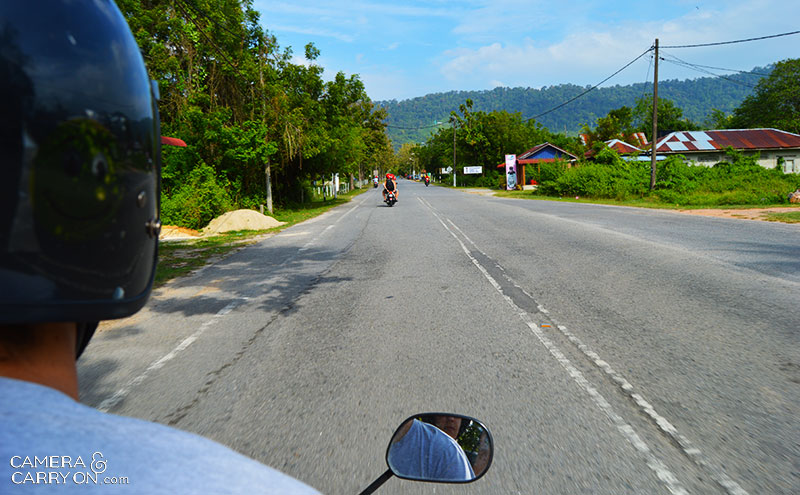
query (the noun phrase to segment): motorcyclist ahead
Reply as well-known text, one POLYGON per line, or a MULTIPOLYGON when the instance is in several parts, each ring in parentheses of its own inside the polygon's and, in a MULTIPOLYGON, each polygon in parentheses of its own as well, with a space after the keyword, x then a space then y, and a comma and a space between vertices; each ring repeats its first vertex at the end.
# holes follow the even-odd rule
POLYGON ((127 480, 119 493, 317 493, 308 486, 208 439, 155 423, 104 413, 79 403, 76 361, 92 336, 100 320, 129 317, 143 307, 151 293, 157 258, 161 164, 157 87, 149 79, 140 51, 119 9, 109 0, 52 0, 44 10, 16 0, 0 2, 0 147, 3 163, 0 185, 0 493, 39 493, 48 487, 36 485, 42 478, 60 480, 57 493, 95 493, 103 487, 81 485, 93 473, 127 480), (56 465, 34 465, 34 459, 58 458, 56 465))
POLYGON ((384 201, 385 201, 387 197, 387 193, 391 191, 394 192, 395 200, 398 200, 398 190, 395 176, 391 173, 387 173, 385 181, 383 184, 383 192, 382 190, 384 201))

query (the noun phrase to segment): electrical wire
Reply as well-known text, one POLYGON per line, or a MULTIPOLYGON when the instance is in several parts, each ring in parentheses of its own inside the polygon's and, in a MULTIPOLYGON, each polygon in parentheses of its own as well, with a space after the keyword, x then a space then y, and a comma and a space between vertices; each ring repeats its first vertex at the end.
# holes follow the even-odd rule
POLYGON ((525 120, 527 121, 534 120, 539 118, 563 107, 587 94, 606 82, 621 72, 645 55, 653 50, 655 46, 652 46, 621 68, 599 83, 574 97, 546 111, 525 120))
POLYGON ((780 37, 798 34, 800 34, 800 31, 795 31, 791 32, 783 33, 753 38, 721 42, 686 45, 667 45, 661 46, 661 48, 670 49, 687 48, 691 48, 723 45, 740 43, 756 41, 780 37))
POLYGON ((650 58, 649 59, 648 68, 644 84, 643 85, 643 89, 641 99, 643 100, 645 97, 645 93, 646 93, 649 82, 649 76, 651 67, 652 68, 654 60, 654 54, 651 54, 650 58))
MULTIPOLYGON (((694 67, 732 72, 763 77, 768 77, 771 75, 769 74, 750 71, 745 71, 734 69, 730 69, 711 66, 707 66, 699 64, 694 64, 687 62, 685 62, 689 65, 694 67)), ((677 59, 674 55, 670 55, 672 56, 677 59)))
POLYGON ((436 123, 436 124, 414 127, 407 127, 390 125, 386 125, 387 128, 399 129, 404 130, 420 130, 430 128, 435 128, 445 123, 436 123))
POLYGON ((710 75, 714 77, 723 79, 736 84, 752 88, 757 87, 754 85, 726 77, 701 68, 695 64, 691 64, 680 59, 670 54, 664 54, 670 57, 675 60, 663 58, 660 60, 670 63, 686 68, 710 75))

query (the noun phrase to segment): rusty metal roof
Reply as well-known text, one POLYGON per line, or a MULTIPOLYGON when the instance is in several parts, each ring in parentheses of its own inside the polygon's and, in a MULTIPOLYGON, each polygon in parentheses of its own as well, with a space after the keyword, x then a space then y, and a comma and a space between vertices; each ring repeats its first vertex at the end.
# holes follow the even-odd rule
POLYGON ((737 130, 685 131, 674 132, 659 140, 657 146, 657 153, 686 153, 721 150, 730 147, 740 150, 752 150, 800 148, 800 135, 776 129, 743 129, 737 130))

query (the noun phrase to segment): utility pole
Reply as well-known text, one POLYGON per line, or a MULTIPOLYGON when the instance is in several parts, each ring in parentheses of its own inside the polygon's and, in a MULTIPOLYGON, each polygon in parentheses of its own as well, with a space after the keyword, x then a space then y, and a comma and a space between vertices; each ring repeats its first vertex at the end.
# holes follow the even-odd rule
POLYGON ((453 164, 452 168, 453 180, 453 187, 456 187, 456 126, 456 122, 454 117, 451 118, 453 130, 453 164))
MULTIPOLYGON (((261 40, 259 40, 259 74, 261 91, 262 109, 262 124, 266 118, 266 98, 264 89, 263 64, 264 55, 261 40)), ((271 164, 270 159, 268 156, 265 166, 266 188, 266 193, 267 209, 270 214, 273 214, 273 204, 271 178, 271 164)))
POLYGON ((658 91, 658 73, 659 51, 659 40, 655 38, 655 51, 654 78, 653 107, 652 145, 651 160, 651 171, 650 190, 654 190, 656 179, 656 173, 657 161, 656 157, 657 133, 657 113, 658 91))

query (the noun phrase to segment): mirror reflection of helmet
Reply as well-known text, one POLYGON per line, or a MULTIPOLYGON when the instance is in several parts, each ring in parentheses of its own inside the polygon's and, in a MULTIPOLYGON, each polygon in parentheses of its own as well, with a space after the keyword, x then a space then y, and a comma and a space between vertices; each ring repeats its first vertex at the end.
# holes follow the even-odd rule
POLYGON ((156 264, 159 223, 160 137, 156 87, 150 82, 139 49, 119 9, 109 0, 54 0, 34 9, 28 2, 0 2, 0 147, 3 158, 0 185, 0 323, 59 321, 90 322, 127 316, 141 309, 150 294, 156 264))

